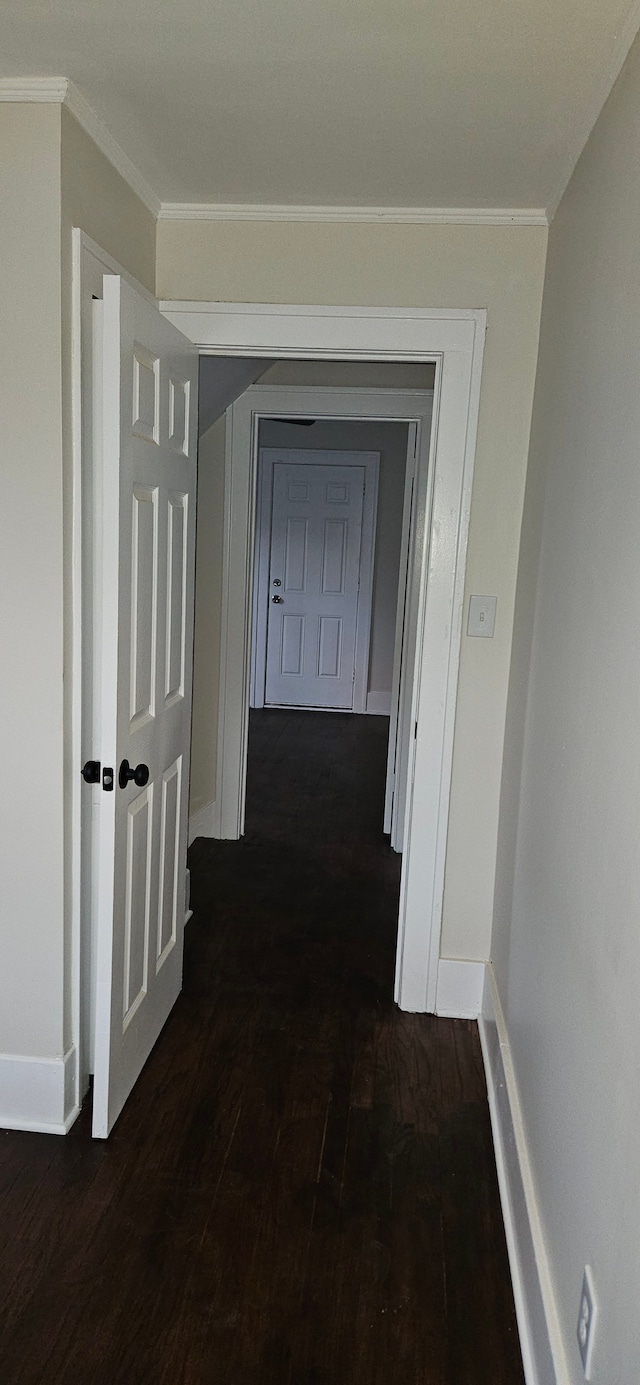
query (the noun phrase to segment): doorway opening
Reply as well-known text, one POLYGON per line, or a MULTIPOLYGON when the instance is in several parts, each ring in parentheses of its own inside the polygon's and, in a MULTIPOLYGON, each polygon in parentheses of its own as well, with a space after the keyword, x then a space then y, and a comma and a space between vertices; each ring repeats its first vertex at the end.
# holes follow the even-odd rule
MULTIPOLYGON (((351 860, 358 876, 359 848, 367 853, 371 878, 386 895, 392 879, 393 902, 386 905, 391 930, 397 920, 400 862, 389 862, 389 837, 396 853, 402 850, 403 819, 394 790, 397 746, 389 746, 393 676, 402 659, 408 535, 403 512, 411 505, 416 445, 416 425, 390 420, 261 418, 258 428, 246 797, 244 833, 281 851, 283 875, 287 875, 288 852, 314 841, 315 876, 309 865, 305 887, 309 896, 324 889, 329 917, 336 910, 334 878, 328 864, 337 854, 351 860)), ((399 679, 396 675, 393 727, 397 729, 399 679)))
POLYGON ((395 850, 402 851, 414 742, 411 726, 418 630, 424 611, 424 573, 435 478, 430 462, 434 367, 403 363, 346 363, 336 360, 319 364, 304 361, 279 363, 275 378, 271 369, 228 408, 223 421, 200 440, 200 524, 207 510, 213 525, 218 502, 218 543, 223 559, 214 575, 206 547, 202 558, 215 594, 207 606, 201 583, 197 596, 195 660, 194 761, 208 765, 208 785, 196 774, 190 832, 236 840, 244 831, 249 705, 321 706, 389 716, 389 740, 383 818, 395 850), (325 561, 333 562, 324 540, 348 543, 351 526, 352 566, 344 596, 321 591, 325 561), (211 745, 212 701, 203 716, 201 667, 212 680, 209 632, 213 608, 220 611, 219 695, 215 703, 215 746, 211 745), (315 537, 316 551, 304 576, 310 590, 284 592, 285 543, 288 531, 292 584, 301 581, 299 545, 315 537), (317 469, 336 460, 340 449, 341 478, 317 469))
POLYGON ((240 839, 258 852, 268 841, 277 853, 284 881, 290 871, 286 846, 298 857, 305 841, 306 892, 325 891, 328 913, 334 912, 332 852, 357 860, 357 844, 365 845, 371 874, 385 895, 392 993, 401 863, 411 740, 409 729, 421 559, 418 540, 430 501, 429 462, 434 370, 427 364, 288 361, 270 369, 202 433, 200 453, 190 841, 198 844, 192 870, 215 871, 219 853, 205 839, 240 839), (231 571, 225 574, 224 533, 237 527, 228 514, 234 484, 248 464, 252 472, 244 597, 240 602, 231 571), (212 667, 212 631, 222 655, 226 641, 219 624, 224 593, 237 613, 227 621, 230 666, 212 667), (224 709, 244 711, 237 743, 224 709), (247 442, 243 422, 250 408, 254 428, 247 442), (242 664, 232 661, 244 646, 242 664), (311 840, 327 849, 310 850, 311 840))
POLYGON ((402 851, 411 742, 410 717, 418 618, 422 536, 429 502, 429 462, 433 367, 411 364, 326 362, 322 368, 304 361, 281 363, 239 399, 201 438, 200 460, 190 841, 199 835, 237 839, 244 831, 249 707, 295 706, 382 716, 389 733, 381 821, 395 851, 402 851), (223 538, 222 505, 226 496, 225 530, 239 527, 229 513, 233 481, 248 463, 253 470, 246 561, 253 568, 243 595, 221 556, 223 538), (251 458, 244 454, 244 418, 249 407, 255 416, 251 458), (224 594, 228 599, 229 659, 225 668, 225 631, 219 628, 224 594), (215 663, 215 647, 222 653, 219 671, 215 663))
MULTIPOLYGON (((193 439, 197 351, 224 356, 223 340, 209 341, 179 318, 182 306, 159 307, 83 236, 76 237, 76 255, 75 456, 74 671, 73 742, 88 791, 75 784, 71 796, 74 910, 72 991, 77 1000, 74 1028, 79 1055, 78 1096, 92 1064, 91 1033, 102 1055, 103 1135, 114 1121, 180 989, 187 812, 188 710, 191 701, 190 630, 193 618, 193 439), (183 738, 173 751, 160 734, 157 768, 153 738, 160 707, 183 738), (98 459, 101 480, 92 493, 91 457, 98 459), (135 737, 143 733, 150 741, 143 763, 135 737), (104 307, 91 312, 104 276, 104 307), (101 1021, 91 1021, 91 994, 101 1009, 101 1021), (142 455, 150 461, 149 475, 137 476, 142 455), (157 976, 169 977, 172 985, 161 996, 157 976), (95 498, 102 496, 103 514, 96 517, 95 498), (96 700, 96 669, 102 680, 96 700)), ((406 662, 410 734, 401 894, 397 997, 405 1009, 434 1008, 439 934, 439 894, 443 870, 468 513, 482 345, 482 314, 391 312, 312 309, 278 313, 265 341, 234 343, 231 355, 243 358, 329 359, 327 332, 339 361, 411 360, 435 367, 436 429, 417 450, 413 497, 424 485, 423 521, 413 525, 416 611, 414 656, 406 662), (282 345, 282 317, 309 337, 282 345), (410 847, 415 826, 420 828, 420 854, 410 847)), ((231 436, 225 440, 219 698, 219 836, 236 836, 242 831, 249 708, 252 573, 259 420, 319 415, 318 390, 293 385, 285 408, 280 386, 251 386, 231 407, 231 436), (226 831, 235 804, 235 830, 226 831)), ((351 420, 380 417, 415 424, 420 410, 398 407, 397 391, 389 390, 386 411, 377 409, 385 389, 371 391, 363 409, 361 391, 347 387, 325 400, 325 416, 351 420)))

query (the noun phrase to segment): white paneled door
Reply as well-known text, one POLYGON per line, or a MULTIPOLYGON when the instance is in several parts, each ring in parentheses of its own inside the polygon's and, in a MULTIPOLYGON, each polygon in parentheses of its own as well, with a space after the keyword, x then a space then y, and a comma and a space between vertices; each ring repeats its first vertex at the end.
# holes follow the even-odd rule
POLYGON ((269 572, 265 704, 321 708, 352 709, 353 702, 365 477, 365 467, 316 464, 274 463, 269 572))
POLYGON ((197 445, 197 350, 153 306, 118 276, 105 276, 102 312, 102 365, 101 550, 96 572, 102 591, 97 686, 102 752, 99 836, 93 1134, 107 1137, 181 990, 185 899, 194 581, 196 449, 197 445))

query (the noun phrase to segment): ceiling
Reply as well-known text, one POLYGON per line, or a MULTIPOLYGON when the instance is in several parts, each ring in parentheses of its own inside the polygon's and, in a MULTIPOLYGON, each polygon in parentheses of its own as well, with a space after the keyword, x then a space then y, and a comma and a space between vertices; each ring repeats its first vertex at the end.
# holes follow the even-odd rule
POLYGON ((640 16, 629 0, 134 0, 4 0, 0 17, 0 77, 64 76, 72 80, 162 201, 389 207, 550 207, 557 201, 630 43, 640 16))

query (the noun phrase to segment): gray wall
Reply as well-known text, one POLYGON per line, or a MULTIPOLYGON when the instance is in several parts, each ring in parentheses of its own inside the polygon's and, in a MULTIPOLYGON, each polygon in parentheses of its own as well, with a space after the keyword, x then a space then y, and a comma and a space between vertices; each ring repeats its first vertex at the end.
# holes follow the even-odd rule
POLYGON ((194 652, 190 809, 192 816, 216 800, 216 775, 222 583, 222 523, 224 494, 225 420, 223 415, 199 439, 194 652))
POLYGON ((364 388, 428 389, 433 387, 435 372, 433 364, 403 362, 327 361, 282 360, 272 363, 261 378, 261 385, 322 386, 344 388, 364 388))
POLYGON ((199 364, 198 409, 198 424, 200 437, 204 435, 232 402, 236 399, 269 368, 270 362, 264 359, 241 357, 201 356, 199 364))
POLYGON ((637 630, 640 605, 640 252, 640 47, 637 41, 575 171, 551 229, 519 572, 503 775, 495 902, 493 960, 509 1033, 533 1172, 572 1385, 583 1385, 576 1330, 583 1266, 592 1264, 599 1309, 592 1381, 597 1385, 635 1385, 640 1378, 638 1303, 640 1299, 640 1025, 637 1018, 640 965, 640 643, 637 630))

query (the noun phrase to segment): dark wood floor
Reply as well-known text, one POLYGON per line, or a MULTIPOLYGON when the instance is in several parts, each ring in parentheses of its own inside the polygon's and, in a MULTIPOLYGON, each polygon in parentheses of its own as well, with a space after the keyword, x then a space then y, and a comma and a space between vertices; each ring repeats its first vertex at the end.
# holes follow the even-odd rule
POLYGON ((195 842, 191 855, 195 915, 188 928, 184 992, 108 1143, 92 1142, 87 1109, 65 1139, 8 1132, 0 1134, 0 1379, 4 1385, 371 1385, 523 1385, 477 1031, 473 1024, 400 1014, 391 1002, 399 865, 380 833, 387 722, 374 717, 265 711, 252 718, 247 833, 242 843, 195 842))

